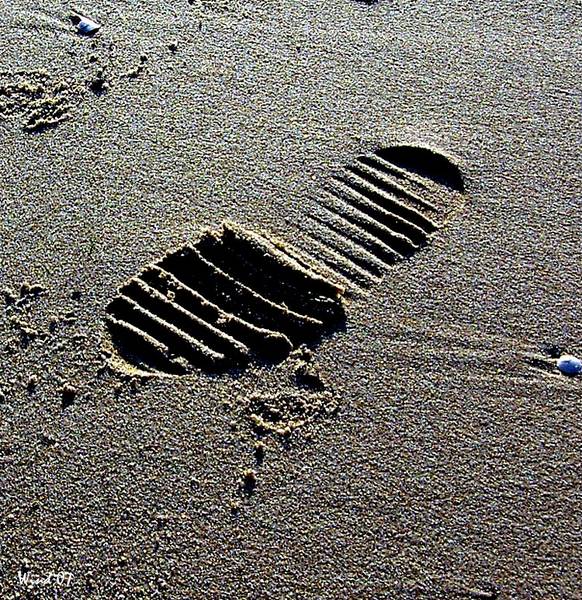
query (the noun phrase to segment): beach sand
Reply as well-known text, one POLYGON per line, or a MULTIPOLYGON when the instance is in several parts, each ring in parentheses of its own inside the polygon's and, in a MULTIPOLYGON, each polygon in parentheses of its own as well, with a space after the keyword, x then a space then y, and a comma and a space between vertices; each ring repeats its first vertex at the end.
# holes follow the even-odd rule
POLYGON ((327 2, 306 0, 265 3, 157 0, 148 4, 94 0, 75 7, 103 25, 93 38, 76 34, 67 2, 21 0, 2 6, 0 53, 0 287, 4 292, 0 314, 0 483, 0 597, 5 598, 580 598, 580 379, 561 376, 551 365, 556 352, 582 353, 581 311, 580 13, 573 2, 327 2), (422 250, 394 264, 370 290, 344 298, 345 321, 308 351, 300 348, 284 360, 221 373, 196 368, 182 376, 143 376, 117 361, 106 325, 109 306, 123 285, 147 267, 229 221, 307 250, 306 216, 319 214, 322 188, 358 156, 401 144, 426 147, 448 156, 463 174, 464 198, 455 214, 422 250), (281 420, 257 435, 256 418, 275 405, 281 420))

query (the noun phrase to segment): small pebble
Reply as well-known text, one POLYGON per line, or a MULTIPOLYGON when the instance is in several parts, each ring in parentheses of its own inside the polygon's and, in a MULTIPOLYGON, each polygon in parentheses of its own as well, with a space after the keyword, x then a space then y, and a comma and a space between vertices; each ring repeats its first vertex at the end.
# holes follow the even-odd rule
POLYGON ((565 375, 574 376, 580 374, 582 371, 582 361, 576 357, 569 355, 562 355, 557 361, 556 365, 559 370, 565 375))
POLYGON ((71 16, 71 20, 76 27, 79 33, 86 35, 92 35, 96 33, 101 27, 101 25, 89 18, 79 14, 71 16))
POLYGON ((41 444, 47 447, 54 446, 57 442, 56 438, 50 434, 45 433, 41 433, 39 437, 41 444))
POLYGON ((38 379, 37 377, 33 375, 28 379, 27 386, 27 391, 32 394, 35 390, 38 384, 38 379))

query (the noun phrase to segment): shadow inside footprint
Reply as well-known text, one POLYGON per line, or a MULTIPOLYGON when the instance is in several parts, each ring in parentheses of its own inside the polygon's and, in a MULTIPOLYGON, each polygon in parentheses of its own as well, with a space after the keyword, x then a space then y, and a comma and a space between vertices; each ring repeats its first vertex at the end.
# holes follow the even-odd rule
POLYGON ((345 324, 345 311, 341 297, 343 289, 285 252, 285 245, 232 224, 224 224, 221 231, 207 233, 195 244, 169 254, 126 283, 108 307, 108 326, 118 354, 135 367, 173 374, 186 373, 196 367, 216 371, 239 368, 254 360, 260 362, 279 362, 300 344, 314 342, 345 324))

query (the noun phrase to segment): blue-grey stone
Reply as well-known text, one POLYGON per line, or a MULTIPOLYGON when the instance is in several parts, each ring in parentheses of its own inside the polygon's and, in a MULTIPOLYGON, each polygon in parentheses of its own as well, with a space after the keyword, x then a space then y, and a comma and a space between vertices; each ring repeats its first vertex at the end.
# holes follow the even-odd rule
POLYGON ((572 376, 579 375, 582 371, 582 361, 576 357, 569 355, 562 355, 557 361, 557 368, 564 374, 572 376))

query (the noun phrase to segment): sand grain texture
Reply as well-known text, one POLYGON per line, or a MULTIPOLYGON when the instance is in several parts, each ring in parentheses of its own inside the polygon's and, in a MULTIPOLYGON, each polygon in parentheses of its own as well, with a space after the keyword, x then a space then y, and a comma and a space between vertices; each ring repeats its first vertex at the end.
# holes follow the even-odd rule
POLYGON ((0 93, 0 240, 0 353, 0 597, 77 598, 575 598, 580 596, 580 380, 562 377, 552 368, 550 347, 582 355, 580 207, 580 15, 576 2, 321 2, 121 2, 98 0, 79 7, 104 26, 91 40, 78 35, 69 20, 71 6, 58 0, 5 2, 1 12, 0 73, 43 73, 50 96, 72 98, 66 119, 44 112, 53 123, 42 131, 26 132, 31 98, 25 90, 10 109, 0 93), (228 221, 305 249, 312 248, 307 215, 324 220, 321 192, 359 158, 393 146, 423 146, 449 156, 462 172, 466 199, 424 248, 384 269, 364 300, 348 297, 345 325, 320 339, 312 352, 301 346, 282 361, 255 362, 235 373, 193 371, 181 377, 155 377, 112 370, 103 351, 108 307, 122 285, 175 249, 187 247, 228 221), (18 572, 41 576, 62 571, 72 573, 70 585, 20 583, 18 572), (267 432, 253 429, 253 414, 265 421, 267 432), (54 81, 71 85, 57 94, 54 81))

